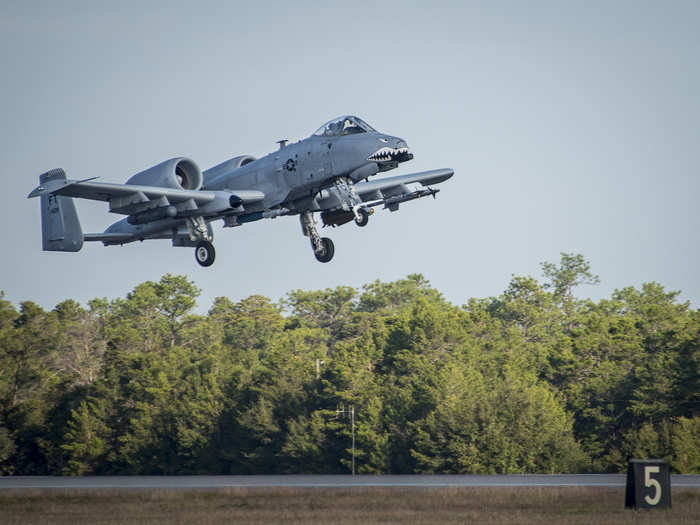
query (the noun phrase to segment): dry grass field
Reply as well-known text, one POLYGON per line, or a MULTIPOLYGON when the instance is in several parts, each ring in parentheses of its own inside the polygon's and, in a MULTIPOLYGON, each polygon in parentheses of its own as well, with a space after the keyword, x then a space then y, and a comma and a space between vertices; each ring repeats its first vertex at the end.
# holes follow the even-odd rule
POLYGON ((439 524, 464 523, 549 524, 700 523, 700 490, 674 490, 672 510, 639 511, 624 509, 624 490, 593 488, 451 488, 429 489, 366 488, 350 489, 268 489, 232 488, 215 490, 7 490, 0 493, 0 523, 5 524, 139 524, 216 524, 225 523, 248 524, 355 524, 368 525, 376 523, 439 524))

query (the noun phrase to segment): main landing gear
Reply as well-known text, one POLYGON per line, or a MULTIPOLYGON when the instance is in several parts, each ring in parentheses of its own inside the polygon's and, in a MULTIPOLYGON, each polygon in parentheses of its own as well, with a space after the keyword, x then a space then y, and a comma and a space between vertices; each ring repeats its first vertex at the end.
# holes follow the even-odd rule
POLYGON ((314 254, 316 258, 319 262, 326 263, 331 261, 334 255, 334 245, 333 241, 329 238, 324 237, 320 239, 321 245, 321 249, 317 251, 314 246, 314 254))
POLYGON ((300 220, 303 234, 308 237, 310 237, 311 245, 315 256, 318 261, 324 263, 330 262, 334 255, 334 245, 331 239, 324 237, 320 237, 316 228, 316 224, 313 218, 313 214, 309 211, 306 211, 300 214, 300 220))
POLYGON ((186 224, 189 234, 189 238, 185 244, 185 241, 178 245, 185 246, 192 246, 195 242, 195 258, 198 264, 204 267, 211 266, 215 259, 215 250, 212 243, 213 237, 210 226, 206 222, 201 216, 186 217, 186 224))
POLYGON ((215 251, 214 247, 212 243, 206 240, 201 240, 197 245, 195 249, 195 256, 196 260, 201 266, 206 267, 211 266, 215 259, 215 251))

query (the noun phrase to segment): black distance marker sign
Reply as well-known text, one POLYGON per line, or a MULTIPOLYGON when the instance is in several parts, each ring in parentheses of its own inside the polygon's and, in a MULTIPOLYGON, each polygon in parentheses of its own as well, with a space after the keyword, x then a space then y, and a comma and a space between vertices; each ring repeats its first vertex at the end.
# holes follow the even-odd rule
POLYGON ((671 508, 671 501, 670 469, 667 461, 654 459, 630 459, 628 465, 625 502, 625 508, 671 508))

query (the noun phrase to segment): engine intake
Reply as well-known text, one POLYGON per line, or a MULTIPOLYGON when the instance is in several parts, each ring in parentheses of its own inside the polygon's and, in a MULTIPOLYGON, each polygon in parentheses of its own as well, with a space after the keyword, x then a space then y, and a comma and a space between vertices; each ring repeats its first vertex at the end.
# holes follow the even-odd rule
POLYGON ((201 171, 194 161, 184 157, 180 157, 167 160, 150 168, 133 175, 126 183, 130 185, 144 185, 177 189, 194 190, 199 190, 202 185, 203 179, 201 171))

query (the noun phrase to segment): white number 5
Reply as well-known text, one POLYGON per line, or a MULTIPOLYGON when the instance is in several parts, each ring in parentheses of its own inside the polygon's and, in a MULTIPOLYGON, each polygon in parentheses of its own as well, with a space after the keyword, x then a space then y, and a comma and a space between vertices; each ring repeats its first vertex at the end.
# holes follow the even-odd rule
POLYGON ((654 487, 655 491, 653 498, 648 495, 644 498, 647 504, 652 505, 657 505, 660 500, 661 496, 661 486, 659 482, 651 477, 651 473, 659 473, 661 467, 657 466, 644 466, 644 481, 645 487, 654 487))

